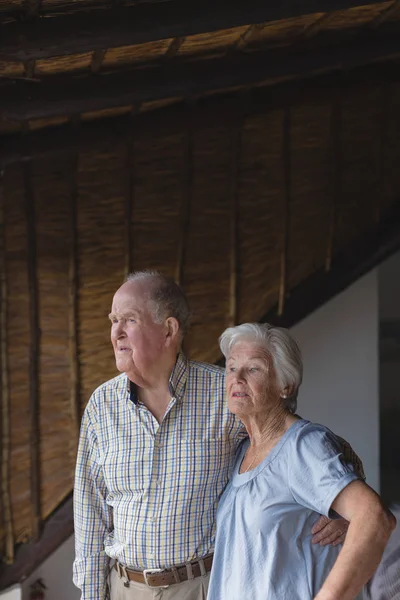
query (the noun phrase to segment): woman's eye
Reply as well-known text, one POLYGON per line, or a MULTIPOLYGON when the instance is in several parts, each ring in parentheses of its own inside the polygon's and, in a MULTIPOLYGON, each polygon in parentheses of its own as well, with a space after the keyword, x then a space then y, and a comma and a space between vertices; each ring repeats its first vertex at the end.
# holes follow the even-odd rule
POLYGON ((229 367, 229 372, 235 372, 236 369, 233 367, 229 367))
POLYGON ((135 319, 131 318, 127 320, 129 321, 127 322, 131 323, 135 323, 135 319))

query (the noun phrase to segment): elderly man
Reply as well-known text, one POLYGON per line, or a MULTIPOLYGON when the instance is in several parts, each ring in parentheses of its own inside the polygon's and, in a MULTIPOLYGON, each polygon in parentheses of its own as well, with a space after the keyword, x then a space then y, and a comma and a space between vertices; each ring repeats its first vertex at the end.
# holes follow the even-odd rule
MULTIPOLYGON (((214 542, 216 506, 227 482, 236 451, 245 434, 242 424, 225 408, 224 371, 214 366, 188 361, 180 349, 189 321, 189 309, 184 294, 174 282, 154 272, 140 272, 130 275, 114 296, 110 315, 111 333, 117 368, 121 374, 100 386, 90 398, 83 417, 77 463, 74 496, 76 559, 74 565, 74 582, 82 591, 82 600, 149 600, 153 598, 195 600, 206 599, 214 542)), ((316 524, 314 542, 335 543, 342 541, 345 524, 341 519, 336 524, 323 522, 316 524)))

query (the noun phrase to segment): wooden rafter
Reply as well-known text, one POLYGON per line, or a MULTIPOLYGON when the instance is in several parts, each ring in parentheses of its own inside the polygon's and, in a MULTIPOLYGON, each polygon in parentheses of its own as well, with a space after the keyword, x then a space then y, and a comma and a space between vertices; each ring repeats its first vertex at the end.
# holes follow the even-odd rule
POLYGON ((371 23, 367 23, 369 28, 375 29, 382 25, 385 21, 400 10, 400 0, 396 0, 378 15, 376 17, 371 23))
POLYGON ((259 31, 263 29, 264 24, 252 24, 239 36, 237 40, 232 46, 229 51, 232 52, 232 51, 243 50, 247 45, 257 30, 259 31))
POLYGON ((229 326, 235 326, 238 322, 238 300, 239 290, 238 286, 239 280, 239 263, 240 247, 238 235, 238 200, 240 177, 240 171, 242 151, 243 119, 239 119, 232 127, 232 135, 231 146, 232 150, 231 159, 231 173, 230 177, 231 183, 230 198, 231 196, 230 249, 230 286, 229 309, 229 326))
POLYGON ((0 290, 1 294, 0 299, 1 306, 0 313, 0 363, 1 369, 0 373, 1 389, 1 499, 2 521, 4 533, 4 551, 6 563, 12 563, 14 556, 14 539, 9 482, 10 450, 10 438, 9 389, 7 340, 7 323, 8 303, 7 280, 5 260, 5 221, 3 172, 0 172, 0 290))
POLYGON ((124 247, 125 260, 124 271, 126 277, 133 269, 133 251, 132 244, 133 240, 132 231, 132 217, 134 201, 135 187, 135 152, 133 120, 133 114, 130 115, 128 129, 129 127, 129 135, 126 146, 126 169, 127 177, 126 181, 125 214, 124 247))
POLYGON ((282 236, 280 258, 280 281, 279 288, 278 311, 279 317, 283 314, 285 305, 287 286, 287 270, 289 235, 290 204, 291 200, 291 112, 290 108, 285 108, 283 116, 282 155, 284 190, 284 197, 282 205, 282 222, 281 226, 282 236))
POLYGON ((400 35, 391 36, 387 36, 353 40, 339 47, 308 50, 289 55, 285 49, 246 54, 231 55, 214 61, 203 60, 192 63, 178 60, 169 70, 164 66, 113 73, 84 78, 73 76, 56 76, 47 79, 40 84, 24 81, 16 81, 12 84, 4 84, 1 89, 0 117, 6 120, 24 121, 25 120, 68 115, 171 98, 199 96, 239 86, 244 87, 257 85, 281 78, 302 78, 340 69, 345 65, 346 70, 400 56, 400 35))
POLYGON ((91 69, 92 73, 97 73, 100 71, 103 60, 106 53, 106 50, 102 49, 98 49, 93 52, 91 63, 91 69))
POLYGON ((35 75, 36 60, 29 60, 25 62, 24 63, 24 74, 27 79, 34 79, 35 75))
POLYGON ((304 29, 300 34, 297 39, 297 41, 304 40, 308 39, 314 36, 326 25, 334 18, 336 17, 336 13, 325 13, 321 15, 321 16, 311 23, 306 27, 304 29))
MULTIPOLYGON (((286 82, 270 87, 254 88, 249 95, 249 103, 245 111, 249 114, 263 114, 269 110, 280 108, 284 105, 329 102, 339 86, 344 86, 348 92, 368 90, 374 85, 396 82, 400 79, 400 73, 389 64, 364 67, 345 75, 339 72, 322 75, 314 80, 308 80, 306 85, 296 82, 286 82)), ((129 116, 123 116, 85 122, 75 132, 67 125, 31 132, 23 136, 15 134, 0 137, 0 167, 16 162, 63 153, 67 154, 79 147, 88 147, 99 144, 105 139, 126 139, 129 131, 129 116)), ((133 122, 136 136, 144 132, 148 135, 158 134, 160 130, 174 132, 178 129, 186 126, 188 122, 188 113, 182 109, 183 102, 157 110, 135 115, 133 122)), ((209 97, 197 102, 196 115, 196 122, 200 126, 202 122, 220 122, 222 118, 226 123, 237 119, 238 112, 243 109, 243 98, 237 103, 235 94, 230 93, 216 97, 209 97)))
POLYGON ((336 98, 331 108, 330 123, 330 146, 331 168, 331 177, 329 183, 329 188, 327 192, 330 199, 329 224, 325 264, 325 271, 330 271, 333 257, 335 236, 336 223, 337 203, 341 193, 342 151, 341 129, 342 123, 342 113, 340 99, 336 98))
POLYGON ((186 36, 180 36, 182 37, 177 37, 173 39, 168 47, 167 51, 165 53, 164 58, 169 60, 178 55, 179 51, 186 39, 186 36))
MULTIPOLYGON (((68 323, 69 327, 69 338, 68 349, 70 380, 70 409, 73 426, 71 441, 71 455, 75 456, 78 445, 79 434, 81 418, 80 401, 80 390, 81 386, 80 377, 78 333, 78 264, 77 235, 78 229, 77 225, 78 177, 78 153, 74 152, 67 162, 67 169, 66 176, 69 182, 69 209, 70 213, 69 232, 70 236, 69 253, 69 270, 68 277, 69 299, 68 323)), ((72 124, 73 129, 76 126, 72 124)))
MULTIPOLYGON (((210 32, 247 25, 256 24, 321 12, 321 2, 317 0, 309 0, 270 2, 263 0, 250 0, 244 4, 241 0, 194 0, 190 2, 182 0, 172 2, 146 3, 130 7, 113 7, 109 9, 60 15, 55 18, 42 18, 30 24, 18 21, 3 24, 1 34, 2 41, 0 59, 7 60, 16 60, 41 59, 56 56, 87 52, 103 48, 112 48, 210 32), (24 39, 24 48, 20 45, 24 39)), ((376 0, 324 0, 324 12, 342 10, 362 5, 377 4, 376 0)))
POLYGON ((28 270, 29 298, 30 344, 29 372, 30 392, 30 456, 31 464, 30 477, 32 524, 32 533, 35 541, 39 540, 41 521, 40 484, 40 464, 39 397, 39 366, 40 344, 40 332, 38 319, 39 311, 38 285, 36 260, 37 261, 35 224, 35 207, 31 168, 29 161, 24 166, 25 214, 27 229, 28 270))
POLYGON ((180 234, 178 246, 177 261, 175 273, 175 280, 179 285, 183 285, 184 273, 186 260, 188 233, 190 224, 191 209, 193 192, 194 168, 194 142, 193 121, 192 110, 190 110, 189 122, 186 134, 185 169, 185 178, 180 213, 180 234))

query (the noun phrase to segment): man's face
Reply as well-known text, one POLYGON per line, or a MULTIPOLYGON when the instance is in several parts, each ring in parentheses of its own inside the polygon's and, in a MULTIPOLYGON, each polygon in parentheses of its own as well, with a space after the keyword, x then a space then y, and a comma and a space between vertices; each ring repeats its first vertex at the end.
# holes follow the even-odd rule
POLYGON ((166 338, 166 328, 164 323, 160 324, 154 323, 152 316, 148 309, 148 302, 149 282, 143 281, 131 281, 123 284, 114 296, 110 316, 111 324, 111 339, 115 354, 117 370, 127 374, 130 379, 139 386, 144 387, 153 373, 157 370, 157 365, 161 360, 166 338))

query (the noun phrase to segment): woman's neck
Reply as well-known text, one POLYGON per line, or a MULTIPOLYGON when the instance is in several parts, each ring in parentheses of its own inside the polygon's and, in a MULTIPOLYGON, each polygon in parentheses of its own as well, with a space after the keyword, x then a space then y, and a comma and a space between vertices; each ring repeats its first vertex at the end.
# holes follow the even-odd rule
POLYGON ((275 443, 285 432, 297 418, 285 408, 280 407, 268 412, 270 413, 242 419, 249 435, 251 445, 256 448, 261 448, 275 443))

